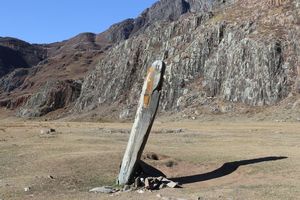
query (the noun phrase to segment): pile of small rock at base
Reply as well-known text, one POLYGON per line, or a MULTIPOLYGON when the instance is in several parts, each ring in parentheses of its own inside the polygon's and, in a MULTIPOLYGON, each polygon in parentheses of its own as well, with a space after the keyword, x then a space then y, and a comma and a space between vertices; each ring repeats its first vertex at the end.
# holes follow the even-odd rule
POLYGON ((101 193, 105 193, 109 194, 119 192, 125 192, 137 190, 138 193, 144 193, 144 191, 149 190, 149 191, 154 190, 159 190, 167 187, 172 188, 180 187, 180 185, 176 182, 174 182, 164 177, 160 176, 161 177, 137 177, 135 180, 134 184, 130 185, 125 185, 122 190, 107 186, 99 187, 91 189, 90 192, 101 193))
POLYGON ((173 188, 179 187, 179 184, 176 182, 174 182, 164 177, 160 176, 161 177, 150 177, 142 178, 144 177, 139 177, 135 179, 134 187, 137 188, 143 187, 144 188, 148 190, 155 190, 162 189, 166 187, 173 188))

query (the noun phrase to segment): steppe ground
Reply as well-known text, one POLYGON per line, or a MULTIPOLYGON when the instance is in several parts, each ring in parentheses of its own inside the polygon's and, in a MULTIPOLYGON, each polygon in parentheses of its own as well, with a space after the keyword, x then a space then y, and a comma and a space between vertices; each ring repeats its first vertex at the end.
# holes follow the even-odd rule
POLYGON ((153 200, 158 199, 225 199, 232 200, 239 199, 244 200, 273 199, 300 199, 300 122, 253 122, 249 121, 235 122, 209 122, 191 121, 167 122, 163 120, 156 121, 145 150, 145 154, 157 154, 158 161, 145 157, 145 162, 159 169, 169 177, 182 183, 182 188, 166 189, 141 194, 136 191, 119 193, 113 195, 88 193, 88 190, 96 186, 113 185, 117 176, 120 163, 129 135, 131 123, 46 122, 18 121, 5 120, 0 122, 0 200, 56 200, 143 199, 153 200), (43 128, 53 128, 57 131, 50 135, 39 133, 43 128), (30 187, 30 191, 24 192, 25 187, 30 187))

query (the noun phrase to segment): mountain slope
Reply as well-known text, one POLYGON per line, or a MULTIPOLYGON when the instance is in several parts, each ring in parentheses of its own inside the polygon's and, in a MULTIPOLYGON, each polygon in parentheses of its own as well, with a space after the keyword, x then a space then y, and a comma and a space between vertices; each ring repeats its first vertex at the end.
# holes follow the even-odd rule
MULTIPOLYGON (((11 109, 16 109, 26 104, 27 100, 29 99, 37 93, 48 84, 49 86, 58 81, 69 83, 74 81, 82 79, 87 71, 93 67, 96 61, 93 60, 103 52, 101 49, 94 41, 90 41, 91 36, 88 32, 77 36, 67 41, 46 45, 37 45, 39 49, 42 49, 44 57, 37 62, 26 65, 12 65, 17 70, 11 70, 12 72, 0 77, 0 103, 1 105, 11 109)), ((22 49, 18 48, 14 50, 10 47, 5 47, 10 51, 14 51, 19 55, 22 49)), ((30 56, 34 58, 28 48, 25 48, 30 56)), ((35 114, 36 117, 47 113, 40 113, 39 115, 35 114)), ((18 57, 13 56, 13 60, 17 60, 18 57)), ((9 41, 16 40, 14 39, 10 39, 9 41)), ((0 43, 0 48, 3 46, 0 43)), ((48 106, 52 104, 51 102, 48 106)))
POLYGON ((182 111, 190 115, 210 113, 246 112, 257 107, 278 106, 283 103, 287 109, 292 109, 297 113, 299 109, 300 78, 299 19, 299 3, 295 0, 265 1, 251 0, 230 0, 226 1, 214 0, 161 0, 145 11, 135 19, 128 19, 112 26, 106 31, 100 34, 84 33, 63 42, 38 46, 47 52, 47 56, 39 64, 29 68, 20 68, 6 75, 0 79, 0 105, 17 110, 18 115, 24 117, 38 117, 53 111, 60 110, 58 116, 85 114, 89 113, 95 117, 109 115, 124 118, 133 116, 146 70, 155 59, 164 59, 167 65, 166 79, 162 96, 161 110, 168 112, 182 111))
POLYGON ((46 53, 43 48, 37 45, 32 45, 26 42, 13 38, 4 37, 0 37, 0 77, 1 77, 12 71, 17 68, 27 68, 36 65, 46 57, 46 53))
POLYGON ((180 110, 191 106, 205 109, 212 112, 228 111, 238 109, 231 103, 241 103, 251 106, 275 105, 290 95, 297 95, 299 91, 299 41, 295 38, 299 38, 299 8, 295 7, 296 1, 282 1, 278 3, 240 0, 227 7, 218 4, 214 9, 213 13, 209 11, 205 12, 187 13, 174 22, 163 21, 149 25, 142 34, 121 43, 109 50, 93 71, 84 80, 81 94, 76 103, 76 112, 88 112, 96 108, 100 109, 109 105, 118 105, 119 112, 134 111, 134 106, 140 91, 144 75, 153 60, 164 58, 167 65, 166 78, 162 100, 162 109, 168 111, 180 110))

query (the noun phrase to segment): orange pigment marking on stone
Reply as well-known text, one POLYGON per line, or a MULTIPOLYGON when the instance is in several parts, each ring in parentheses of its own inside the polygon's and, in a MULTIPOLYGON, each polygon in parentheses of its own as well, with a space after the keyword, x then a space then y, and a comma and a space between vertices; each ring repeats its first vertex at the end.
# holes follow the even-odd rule
POLYGON ((147 83, 146 90, 144 96, 144 107, 147 108, 149 106, 151 98, 151 96, 153 89, 154 76, 154 72, 155 68, 154 67, 150 67, 148 70, 147 77, 147 83))

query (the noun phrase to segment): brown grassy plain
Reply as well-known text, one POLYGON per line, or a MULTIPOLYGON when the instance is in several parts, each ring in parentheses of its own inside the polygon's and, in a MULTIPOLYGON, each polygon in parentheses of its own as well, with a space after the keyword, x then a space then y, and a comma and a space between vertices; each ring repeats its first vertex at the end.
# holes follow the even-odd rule
POLYGON ((49 122, 15 121, 8 120, 0 122, 0 200, 52 200, 57 199, 61 200, 136 199, 174 199, 213 199, 299 199, 300 195, 300 122, 213 122, 188 121, 172 122, 158 121, 154 126, 153 131, 146 146, 145 153, 152 152, 156 153, 161 159, 157 160, 144 160, 148 163, 164 172, 167 176, 183 183, 182 188, 174 189, 166 189, 140 194, 135 191, 111 195, 88 193, 89 189, 98 186, 114 184, 118 172, 118 168, 129 136, 124 130, 130 130, 131 124, 126 123, 49 122), (40 130, 46 127, 57 129, 53 136, 45 136, 40 134, 40 130), (182 133, 168 133, 168 131, 177 129, 183 129, 182 133), (24 187, 31 187, 30 191, 25 192, 24 187), (280 156, 287 157, 280 160, 280 156), (49 178, 50 174, 54 179, 49 178), (159 193, 162 197, 158 198, 159 193))

